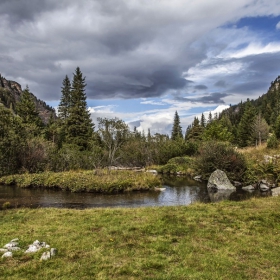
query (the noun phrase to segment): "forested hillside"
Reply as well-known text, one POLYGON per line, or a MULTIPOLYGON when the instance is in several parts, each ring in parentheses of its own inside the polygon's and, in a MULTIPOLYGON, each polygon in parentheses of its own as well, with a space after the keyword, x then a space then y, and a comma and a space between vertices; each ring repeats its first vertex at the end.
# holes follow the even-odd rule
POLYGON ((254 145, 259 145, 264 141, 271 140, 269 145, 277 145, 275 138, 280 138, 280 93, 279 89, 280 79, 279 75, 271 84, 266 94, 264 94, 255 100, 248 99, 223 111, 221 114, 213 116, 209 114, 208 119, 202 114, 200 119, 196 117, 191 125, 187 128, 185 138, 187 140, 209 140, 228 141, 238 146, 243 147, 254 145))
MULTIPOLYGON (((1 73, 0 76, 0 103, 1 103, 6 107, 14 111, 16 111, 16 104, 19 102, 23 92, 22 88, 20 84, 14 81, 10 81, 1 76, 1 73)), ((34 95, 31 92, 30 95, 33 100, 38 111, 40 117, 45 124, 47 124, 50 118, 55 112, 53 108, 48 105, 43 101, 39 99, 34 95)))

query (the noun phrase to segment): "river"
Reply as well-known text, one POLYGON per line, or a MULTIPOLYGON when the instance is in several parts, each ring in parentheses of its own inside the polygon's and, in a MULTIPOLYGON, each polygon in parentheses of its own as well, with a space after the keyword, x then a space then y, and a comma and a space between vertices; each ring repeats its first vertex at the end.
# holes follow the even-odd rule
POLYGON ((118 194, 108 195, 88 193, 73 193, 65 191, 59 191, 43 189, 26 189, 10 186, 0 186, 0 209, 3 204, 8 203, 12 207, 28 207, 32 208, 43 207, 70 208, 83 209, 87 208, 108 207, 136 207, 159 206, 189 205, 194 202, 200 202, 207 203, 213 201, 218 201, 225 198, 232 200, 239 200, 246 199, 252 196, 259 196, 259 193, 235 192, 219 196, 218 194, 209 194, 205 182, 200 183, 185 177, 164 177, 162 188, 166 188, 164 191, 130 192, 118 194))

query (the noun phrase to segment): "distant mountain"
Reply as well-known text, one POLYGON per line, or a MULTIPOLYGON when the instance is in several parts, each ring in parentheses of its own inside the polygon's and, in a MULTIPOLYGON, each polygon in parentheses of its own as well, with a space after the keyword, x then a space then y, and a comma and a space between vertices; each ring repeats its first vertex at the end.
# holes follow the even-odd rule
MULTIPOLYGON (((21 85, 17 82, 8 80, 1 76, 1 73, 0 76, 0 103, 1 103, 6 107, 11 109, 15 111, 16 107, 16 103, 19 102, 22 91, 21 85)), ((33 94, 32 94, 34 101, 34 102, 39 113, 39 115, 45 124, 48 123, 49 119, 50 119, 51 115, 55 116, 55 110, 43 101, 39 99, 33 94)))

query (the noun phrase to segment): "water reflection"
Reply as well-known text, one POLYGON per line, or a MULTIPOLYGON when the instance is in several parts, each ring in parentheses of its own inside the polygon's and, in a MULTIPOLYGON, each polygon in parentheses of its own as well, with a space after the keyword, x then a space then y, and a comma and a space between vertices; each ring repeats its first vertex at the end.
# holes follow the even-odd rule
POLYGON ((0 207, 6 202, 8 202, 14 207, 47 207, 70 208, 76 208, 81 209, 99 207, 136 207, 151 206, 186 205, 196 201, 205 202, 209 202, 209 197, 207 191, 206 184, 197 182, 184 177, 163 177, 163 188, 167 189, 164 191, 133 192, 110 195, 106 195, 87 193, 77 193, 40 189, 24 189, 8 186, 0 186, 0 207))
POLYGON ((201 183, 185 177, 175 177, 163 177, 163 188, 167 189, 164 191, 135 192, 124 193, 122 194, 107 195, 87 193, 73 193, 69 192, 39 189, 25 189, 8 186, 0 186, 0 210, 4 203, 9 202, 12 207, 30 207, 34 208, 41 207, 74 208, 80 209, 100 207, 134 207, 157 206, 186 205, 196 202, 201 202, 205 203, 213 201, 214 202, 224 199, 237 200, 246 199, 252 196, 260 196, 264 194, 254 192, 251 194, 245 191, 233 192, 229 194, 215 193, 208 193, 206 183, 201 183))

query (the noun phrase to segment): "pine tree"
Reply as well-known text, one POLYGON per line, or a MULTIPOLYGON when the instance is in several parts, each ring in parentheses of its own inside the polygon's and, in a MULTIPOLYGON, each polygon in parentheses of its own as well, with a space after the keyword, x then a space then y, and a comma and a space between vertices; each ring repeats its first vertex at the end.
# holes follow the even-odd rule
POLYGON ((86 96, 85 89, 86 85, 85 82, 85 78, 81 72, 79 67, 77 67, 75 72, 73 78, 71 89, 70 106, 68 112, 68 116, 66 120, 66 142, 70 144, 74 144, 80 147, 81 151, 89 148, 93 133, 93 124, 90 117, 90 114, 87 108, 86 96))
POLYGON ((201 117, 200 124, 202 127, 206 127, 206 120, 204 114, 202 113, 201 117))
POLYGON ((174 119, 172 131, 171 139, 174 140, 178 139, 183 138, 182 129, 180 125, 180 119, 178 114, 176 110, 174 117, 174 119))
POLYGON ((210 110, 208 117, 207 125, 208 123, 209 125, 212 121, 213 120, 211 111, 210 110))
POLYGON ((253 143, 252 130, 251 125, 253 122, 256 114, 255 109, 251 103, 251 102, 246 101, 245 106, 244 112, 238 125, 237 131, 238 135, 238 142, 241 147, 244 147, 252 144, 253 143))
POLYGON ((58 107, 58 117, 62 120, 66 120, 69 115, 70 102, 71 98, 71 83, 67 75, 63 81, 63 86, 61 92, 62 93, 59 106, 58 107))
POLYGON ((22 93, 20 97, 20 102, 17 103, 16 110, 17 114, 22 118, 22 122, 25 124, 39 126, 37 127, 42 127, 43 123, 40 117, 39 118, 39 113, 37 109, 36 108, 34 100, 29 90, 28 86, 27 86, 22 93))

